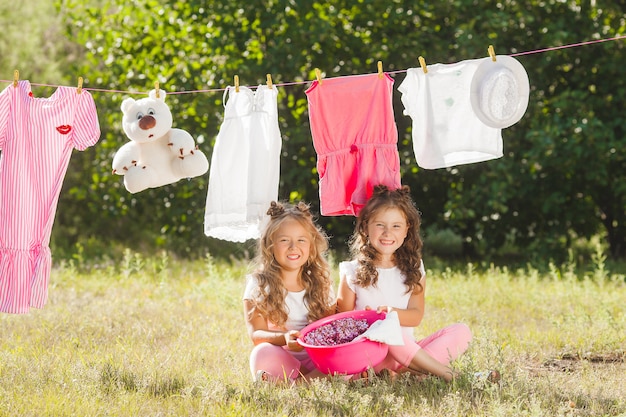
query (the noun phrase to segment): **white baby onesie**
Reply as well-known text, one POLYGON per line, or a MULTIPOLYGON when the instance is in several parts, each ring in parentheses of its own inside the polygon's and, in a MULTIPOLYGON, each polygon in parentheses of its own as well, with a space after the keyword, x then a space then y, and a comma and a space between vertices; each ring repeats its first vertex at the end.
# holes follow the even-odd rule
POLYGON ((254 91, 242 85, 237 93, 230 88, 225 91, 225 115, 218 134, 212 156, 207 197, 204 226, 206 235, 227 241, 240 242, 258 238, 271 202, 278 199, 279 174, 280 168, 281 136, 278 123, 277 104, 277 88, 261 85, 254 91))
POLYGON ((474 59, 452 64, 434 64, 427 67, 427 74, 420 68, 408 68, 406 77, 398 89, 402 94, 401 99, 405 109, 404 113, 412 118, 412 137, 415 156, 419 166, 426 169, 435 169, 485 161, 503 157, 501 129, 489 127, 480 121, 473 111, 470 95, 473 76, 482 59, 474 59))

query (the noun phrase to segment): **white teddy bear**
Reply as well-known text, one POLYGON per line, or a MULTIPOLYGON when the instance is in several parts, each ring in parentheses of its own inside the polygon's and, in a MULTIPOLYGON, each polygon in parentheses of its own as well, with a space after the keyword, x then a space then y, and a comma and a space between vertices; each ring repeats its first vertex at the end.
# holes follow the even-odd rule
POLYGON ((112 166, 114 174, 123 175, 125 188, 131 193, 136 193, 146 189, 158 187, 176 182, 184 178, 190 178, 202 175, 208 171, 209 163, 206 157, 195 145, 194 138, 187 132, 180 129, 172 128, 173 119, 170 109, 165 103, 166 92, 160 89, 149 91, 149 97, 136 100, 127 97, 121 104, 123 130, 131 141, 123 145, 114 156, 112 166))

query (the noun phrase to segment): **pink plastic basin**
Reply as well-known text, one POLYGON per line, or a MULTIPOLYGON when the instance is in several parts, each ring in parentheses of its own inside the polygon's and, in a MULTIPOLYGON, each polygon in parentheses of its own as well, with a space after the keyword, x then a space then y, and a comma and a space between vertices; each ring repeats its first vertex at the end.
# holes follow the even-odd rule
POLYGON ((374 310, 356 310, 332 315, 310 324, 301 330, 301 337, 297 339, 299 344, 304 347, 310 357, 319 370, 327 374, 357 374, 380 363, 387 356, 388 348, 386 344, 362 338, 356 341, 330 346, 320 346, 308 344, 304 340, 305 335, 321 326, 342 318, 365 319, 369 325, 386 317, 386 313, 378 313, 374 310))

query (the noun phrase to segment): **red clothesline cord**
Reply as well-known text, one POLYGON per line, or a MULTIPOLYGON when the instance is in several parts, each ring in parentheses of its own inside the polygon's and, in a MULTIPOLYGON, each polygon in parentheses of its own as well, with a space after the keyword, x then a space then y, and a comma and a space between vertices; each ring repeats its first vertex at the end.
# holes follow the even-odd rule
POLYGON ((527 55, 552 51, 561 49, 570 48, 588 45, 598 43, 618 40, 622 39, 626 39, 626 35, 621 35, 615 37, 603 39, 582 42, 566 45, 554 47, 550 47, 531 51, 523 52, 512 54, 509 56, 518 56, 527 55))
MULTIPOLYGON (((599 43, 626 39, 626 35, 620 35, 614 37, 581 42, 559 46, 543 48, 529 51, 510 54, 508 55, 513 57, 548 52, 557 50, 584 46, 599 43)), ((128 94, 148 94, 143 92, 138 92, 119 90, 115 90, 95 88, 83 87, 83 89, 95 92, 117 93, 128 94)), ((226 90, 226 88, 220 88, 216 89, 209 89, 173 92, 167 92, 167 94, 190 94, 199 93, 222 92, 226 90)), ((297 82, 293 82, 275 83, 274 86, 288 86, 308 84, 313 81, 299 81, 297 82)), ((57 85, 31 83, 30 85, 57 88, 57 85)), ((399 70, 395 71, 389 71, 388 74, 397 74, 406 72, 408 70, 399 70)), ((0 80, 0 82, 14 82, 11 80, 0 80)), ((251 86, 248 88, 256 88, 256 86, 251 86)))

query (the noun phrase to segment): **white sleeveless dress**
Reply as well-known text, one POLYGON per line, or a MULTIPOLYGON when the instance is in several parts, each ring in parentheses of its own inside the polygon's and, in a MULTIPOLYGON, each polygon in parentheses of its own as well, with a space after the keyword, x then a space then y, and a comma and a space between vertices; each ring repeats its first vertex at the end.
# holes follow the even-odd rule
POLYGON ((279 174, 280 168, 281 136, 278 123, 277 104, 277 90, 275 86, 259 85, 256 91, 244 86, 239 87, 239 93, 230 86, 225 92, 225 114, 216 141, 212 156, 206 205, 204 228, 207 236, 229 241, 240 242, 258 238, 267 216, 265 214, 271 202, 278 199, 279 174))

